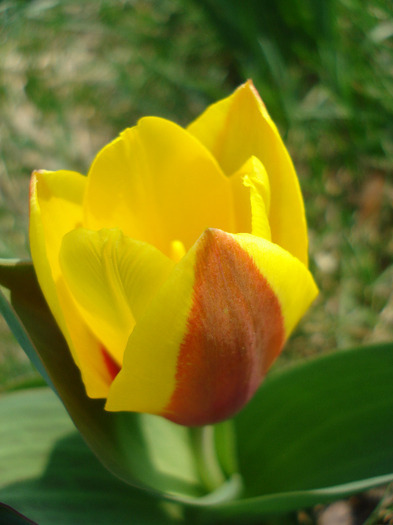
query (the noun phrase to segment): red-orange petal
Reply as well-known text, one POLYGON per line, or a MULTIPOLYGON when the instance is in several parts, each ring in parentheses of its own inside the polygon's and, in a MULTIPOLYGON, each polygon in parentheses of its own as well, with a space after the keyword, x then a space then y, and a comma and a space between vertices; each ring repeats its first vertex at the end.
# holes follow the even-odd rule
POLYGON ((176 388, 162 415, 173 421, 184 425, 195 426, 214 423, 232 416, 244 406, 259 386, 268 369, 281 350, 285 339, 284 323, 279 302, 268 282, 261 274, 249 254, 241 248, 232 236, 220 230, 207 230, 204 235, 203 246, 198 250, 195 267, 195 278, 193 304, 188 321, 188 329, 180 348, 176 376, 176 388))

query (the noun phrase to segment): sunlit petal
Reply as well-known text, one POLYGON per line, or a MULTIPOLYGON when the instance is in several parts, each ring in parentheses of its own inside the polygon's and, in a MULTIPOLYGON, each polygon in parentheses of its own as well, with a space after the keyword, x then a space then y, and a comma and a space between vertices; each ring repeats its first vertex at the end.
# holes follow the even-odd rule
POLYGON ((271 200, 269 220, 273 242, 281 246, 307 264, 307 231, 303 201, 293 164, 276 128, 251 81, 249 81, 237 89, 232 95, 212 105, 188 127, 189 132, 199 139, 212 153, 226 174, 230 175, 238 170, 250 157, 255 156, 263 163, 269 177, 271 192, 271 200))
POLYGON ((85 204, 85 221, 88 228, 95 229, 119 227, 126 236, 154 245, 167 255, 171 257, 172 240, 179 240, 187 250, 206 227, 213 226, 234 232, 234 224, 231 194, 228 181, 211 153, 191 135, 179 126, 163 119, 150 117, 140 120, 136 127, 125 130, 120 137, 103 149, 96 158, 89 173, 85 204))
POLYGON ((122 363, 125 345, 136 321, 141 317, 148 304, 168 275, 173 265, 172 261, 152 246, 125 237, 119 229, 105 229, 98 232, 79 228, 64 236, 60 256, 61 268, 67 284, 87 325, 119 365, 122 363))

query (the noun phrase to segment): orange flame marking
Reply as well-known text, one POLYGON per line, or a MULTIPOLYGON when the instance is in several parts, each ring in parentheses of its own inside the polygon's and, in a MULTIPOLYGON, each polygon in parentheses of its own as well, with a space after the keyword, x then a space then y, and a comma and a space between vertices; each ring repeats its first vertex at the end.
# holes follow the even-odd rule
POLYGON ((252 259, 229 234, 219 230, 207 230, 196 259, 193 304, 188 322, 188 329, 180 349, 176 377, 177 385, 173 395, 163 415, 173 421, 184 425, 195 426, 215 423, 232 416, 243 407, 256 391, 270 366, 282 349, 285 338, 284 324, 279 302, 266 279, 260 273, 252 259))

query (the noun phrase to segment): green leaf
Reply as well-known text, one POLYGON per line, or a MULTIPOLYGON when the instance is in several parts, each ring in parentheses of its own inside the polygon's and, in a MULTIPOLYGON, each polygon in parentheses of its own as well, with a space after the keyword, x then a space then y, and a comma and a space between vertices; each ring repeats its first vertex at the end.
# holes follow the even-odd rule
POLYGON ((240 467, 245 486, 242 500, 226 504, 213 511, 228 520, 274 513, 282 513, 347 496, 393 480, 393 343, 335 352, 309 361, 269 376, 253 400, 235 420, 240 467))
POLYGON ((37 524, 24 516, 9 506, 2 503, 0 503, 0 522, 9 525, 37 525, 37 524))
MULTIPOLYGON (((181 513, 180 507, 165 507, 165 503, 152 498, 148 493, 130 487, 111 475, 96 459, 75 430, 70 419, 58 400, 48 388, 5 394, 0 400, 0 473, 0 500, 42 525, 74 525, 78 523, 100 525, 112 523, 132 523, 138 525, 166 525, 174 522, 169 511, 181 513)), ((14 525, 31 523, 11 509, 3 506, 0 510, 0 522, 14 525)))
POLYGON ((102 400, 94 400, 87 397, 78 369, 74 363, 64 339, 57 326, 47 306, 35 277, 34 269, 30 263, 13 262, 0 265, 0 284, 11 290, 12 309, 3 296, 0 304, 0 308, 11 329, 26 352, 42 373, 54 387, 72 418, 76 426, 92 450, 110 471, 128 483, 166 493, 189 498, 201 496, 205 492, 201 484, 190 440, 188 429, 174 424, 160 417, 131 413, 111 413, 104 410, 102 400))
MULTIPOLYGON (((46 304, 41 300, 35 300, 34 280, 28 278, 31 268, 31 264, 23 261, 7 260, 0 260, 0 284, 11 290, 12 290, 12 297, 15 301, 22 316, 26 317, 26 309, 31 312, 28 317, 31 325, 36 327, 35 334, 37 338, 49 339, 53 335, 50 331, 50 327, 46 327, 40 320, 45 317, 47 309, 46 304)), ((55 389, 47 373, 39 354, 36 351, 28 334, 21 324, 12 307, 9 303, 0 289, 0 311, 10 328, 18 342, 24 350, 29 358, 47 383, 53 389, 55 389)))

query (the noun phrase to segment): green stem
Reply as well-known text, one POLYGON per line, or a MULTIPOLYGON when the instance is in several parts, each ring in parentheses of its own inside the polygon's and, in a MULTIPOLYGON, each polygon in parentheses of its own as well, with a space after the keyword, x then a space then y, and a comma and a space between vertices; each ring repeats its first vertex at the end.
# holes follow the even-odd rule
POLYGON ((217 456, 224 473, 228 478, 239 471, 237 459, 236 440, 234 425, 232 420, 227 420, 215 425, 215 444, 217 452, 217 456))
POLYGON ((194 447, 200 477, 208 492, 212 492, 218 488, 224 483, 226 479, 219 462, 216 451, 215 444, 215 427, 210 425, 208 426, 190 428, 191 436, 194 447))

